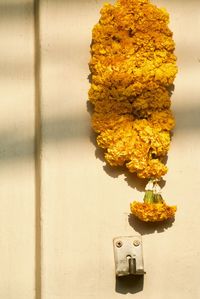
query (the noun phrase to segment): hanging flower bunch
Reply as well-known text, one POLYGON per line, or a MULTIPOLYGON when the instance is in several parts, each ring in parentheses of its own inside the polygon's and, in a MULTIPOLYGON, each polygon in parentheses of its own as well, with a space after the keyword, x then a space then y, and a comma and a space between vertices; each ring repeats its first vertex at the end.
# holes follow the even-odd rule
MULTIPOLYGON (((88 96, 94 107, 94 112, 92 116, 92 127, 98 133, 97 144, 105 150, 105 158, 111 166, 126 166, 131 173, 136 173, 139 178, 159 179, 168 172, 164 162, 170 143, 170 133, 175 124, 170 107, 171 103, 169 88, 172 84, 177 73, 176 58, 174 51, 175 46, 170 29, 168 28, 169 16, 165 9, 159 9, 147 0, 118 0, 114 5, 105 4, 101 11, 101 17, 98 24, 93 27, 92 38, 90 68, 92 76, 92 81, 88 96)), ((144 221, 164 220, 174 215, 175 209, 169 211, 163 202, 150 206, 154 201, 155 195, 147 206, 136 203, 131 204, 131 212, 144 221), (157 211, 165 208, 165 216, 157 217, 157 211), (150 208, 152 216, 146 218, 140 215, 150 215, 150 208)), ((160 215, 164 215, 162 210, 160 215)))
POLYGON ((144 203, 136 202, 131 203, 130 207, 131 209, 132 214, 139 218, 141 220, 147 222, 154 222, 166 220, 174 217, 176 210, 176 206, 167 206, 162 197, 160 193, 160 188, 157 182, 157 180, 150 180, 146 187, 146 192, 144 198, 144 203))

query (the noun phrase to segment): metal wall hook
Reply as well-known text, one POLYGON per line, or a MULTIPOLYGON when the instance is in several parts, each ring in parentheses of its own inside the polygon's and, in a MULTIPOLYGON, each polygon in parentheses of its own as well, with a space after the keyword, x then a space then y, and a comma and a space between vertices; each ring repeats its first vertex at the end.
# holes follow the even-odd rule
POLYGON ((143 259, 142 246, 142 240, 141 236, 129 236, 127 237, 118 237, 113 239, 114 256, 115 262, 115 266, 116 276, 137 275, 145 275, 143 259))

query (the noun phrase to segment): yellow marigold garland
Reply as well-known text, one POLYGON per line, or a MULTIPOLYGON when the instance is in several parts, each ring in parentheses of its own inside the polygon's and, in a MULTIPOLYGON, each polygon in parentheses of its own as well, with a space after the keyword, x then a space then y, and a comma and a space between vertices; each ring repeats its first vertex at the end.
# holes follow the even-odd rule
MULTIPOLYGON (((139 178, 160 179, 168 171, 163 161, 169 149, 170 141, 170 132, 173 128, 175 123, 170 108, 171 103, 169 87, 173 82, 177 73, 176 58, 174 51, 175 46, 170 29, 168 28, 169 16, 165 9, 159 9, 148 0, 119 0, 113 5, 106 3, 101 10, 101 17, 98 23, 93 27, 92 38, 90 68, 92 76, 92 81, 88 96, 94 107, 94 112, 92 116, 92 127, 98 133, 97 142, 99 146, 105 149, 105 158, 111 166, 121 166, 126 165, 130 172, 136 173, 139 178)), ((131 204, 131 212, 144 221, 160 221, 173 216, 176 208, 170 208, 164 203, 154 203, 154 195, 151 203, 142 204, 136 203, 131 204)))
POLYGON ((146 191, 144 198, 144 203, 137 202, 135 201, 130 204, 131 211, 133 215, 134 215, 141 220, 147 222, 154 222, 163 221, 174 217, 177 209, 176 206, 168 206, 164 201, 160 193, 160 189, 156 181, 152 180, 147 184, 146 191))

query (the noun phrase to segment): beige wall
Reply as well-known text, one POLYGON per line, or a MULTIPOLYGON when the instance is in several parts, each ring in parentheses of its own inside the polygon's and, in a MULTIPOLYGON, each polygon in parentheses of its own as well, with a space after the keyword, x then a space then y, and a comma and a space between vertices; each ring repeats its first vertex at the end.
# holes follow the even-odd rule
MULTIPOLYGON (((132 227, 128 222, 129 202, 134 199, 142 199, 142 183, 128 174, 105 167, 100 152, 95 149, 94 136, 90 129, 90 117, 87 111, 88 70, 89 50, 92 26, 96 23, 99 17, 99 9, 104 1, 92 0, 41 0, 40 15, 41 59, 41 113, 42 133, 41 156, 41 255, 42 259, 41 268, 42 296, 37 291, 37 299, 97 299, 127 297, 157 299, 200 298, 199 276, 200 250, 199 236, 200 232, 199 224, 200 160, 199 156, 200 140, 200 105, 199 101, 200 87, 198 80, 200 73, 200 39, 199 35, 200 17, 200 5, 198 0, 189 1, 183 0, 172 1, 160 0, 154 1, 161 6, 165 6, 171 14, 171 25, 177 45, 176 52, 178 57, 179 73, 175 83, 176 87, 173 97, 173 107, 177 123, 168 159, 169 171, 163 193, 169 203, 178 205, 176 220, 171 226, 162 226, 157 230, 152 226, 144 226, 138 223, 132 227), (112 238, 119 235, 133 235, 137 233, 143 234, 144 259, 146 274, 144 280, 115 282, 112 238)), ((35 227, 39 228, 38 216, 35 221, 35 202, 39 198, 35 195, 34 139, 35 114, 33 20, 32 1, 4 1, 0 0, 1 65, 1 112, 0 122, 1 138, 0 159, 1 163, 0 180, 0 266, 0 299, 25 299, 34 297, 35 279, 35 269, 39 270, 39 256, 35 265, 35 227)))
POLYGON ((177 217, 173 226, 155 231, 153 227, 147 228, 138 224, 134 229, 128 224, 129 202, 135 198, 142 198, 141 193, 135 188, 141 185, 129 176, 126 180, 124 175, 107 167, 105 172, 103 167, 105 163, 95 155, 94 137, 89 128, 89 115, 86 111, 87 92, 89 85, 87 79, 88 73, 89 47, 91 39, 91 30, 99 16, 99 9, 104 1, 44 1, 41 14, 42 22, 42 44, 43 70, 42 83, 43 87, 42 108, 42 115, 44 123, 42 179, 43 199, 43 295, 45 299, 66 298, 74 299, 83 298, 118 298, 127 292, 127 299, 135 293, 134 298, 166 299, 171 298, 200 298, 199 280, 198 276, 200 260, 199 235, 199 203, 198 194, 200 190, 200 160, 199 156, 200 140, 200 105, 199 101, 200 89, 199 78, 200 40, 199 34, 200 16, 200 6, 198 1, 156 1, 159 5, 167 7, 171 14, 171 25, 177 45, 179 72, 176 82, 176 88, 173 98, 173 108, 176 116, 177 124, 168 160, 169 172, 166 178, 167 182, 163 192, 169 203, 178 205, 177 217), (143 287, 141 281, 137 281, 135 286, 118 283, 115 287, 114 267, 112 247, 112 238, 119 235, 131 235, 137 232, 143 233, 145 268, 147 272, 143 287))
POLYGON ((0 159, 0 298, 5 299, 21 299, 34 298, 34 291, 35 285, 34 281, 35 271, 35 215, 34 152, 34 54, 33 17, 32 1, 14 0, 0 0, 0 36, 1 40, 0 51, 0 159))

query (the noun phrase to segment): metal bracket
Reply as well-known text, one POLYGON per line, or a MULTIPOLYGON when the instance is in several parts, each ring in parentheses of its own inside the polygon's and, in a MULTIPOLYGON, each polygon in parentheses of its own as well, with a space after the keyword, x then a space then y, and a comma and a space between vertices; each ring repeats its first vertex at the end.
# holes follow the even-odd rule
POLYGON ((115 262, 116 276, 124 276, 132 274, 133 275, 143 275, 145 274, 143 261, 142 246, 142 240, 141 236, 130 236, 126 237, 118 237, 113 239, 113 243, 114 253, 115 262))

